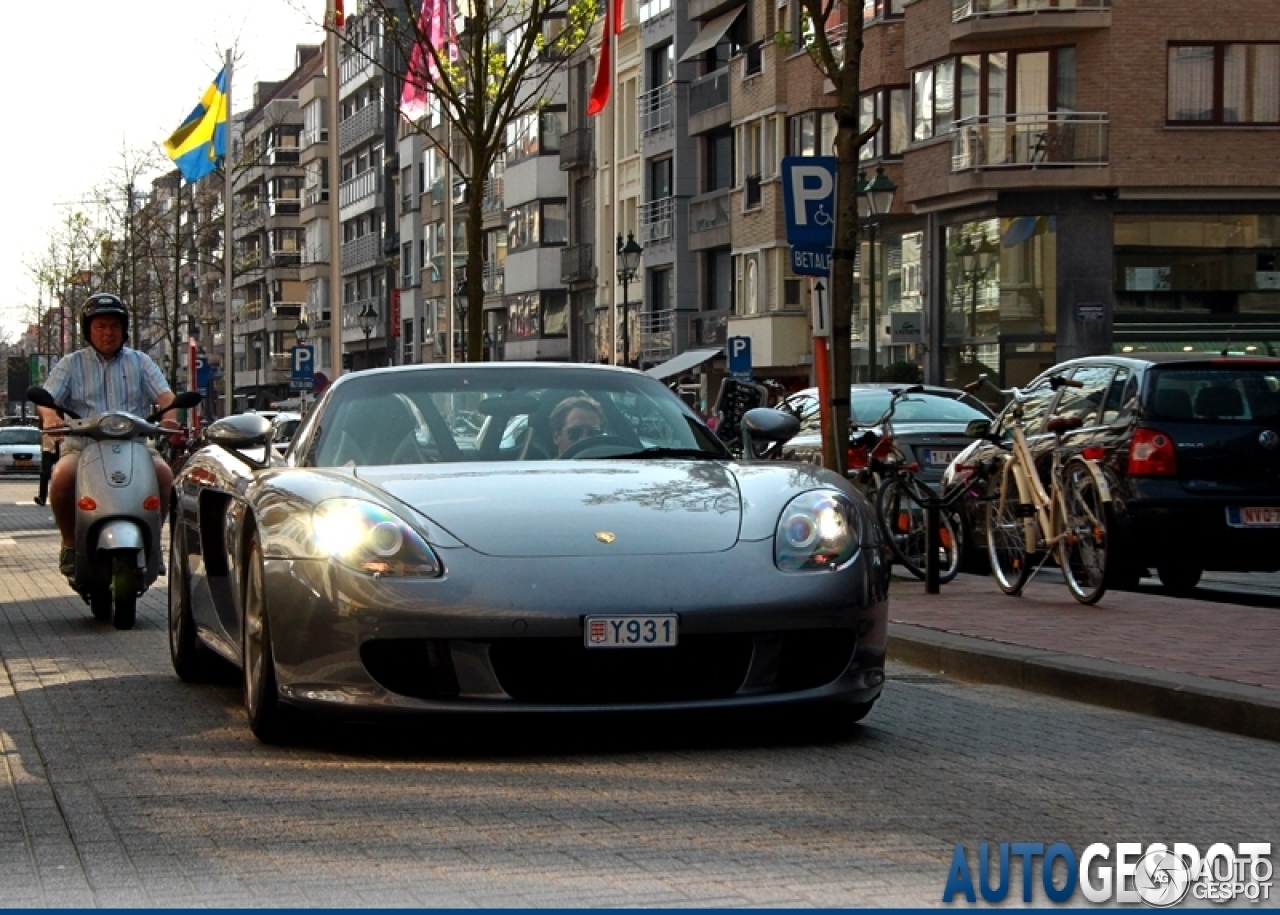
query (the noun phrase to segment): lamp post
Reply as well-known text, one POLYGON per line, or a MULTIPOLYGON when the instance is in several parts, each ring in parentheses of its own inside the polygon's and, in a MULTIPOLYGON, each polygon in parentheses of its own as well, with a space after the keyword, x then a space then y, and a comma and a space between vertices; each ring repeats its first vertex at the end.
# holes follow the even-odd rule
POLYGON ((378 318, 378 312, 371 302, 366 302, 357 315, 359 326, 365 338, 366 369, 371 367, 371 360, 369 346, 369 339, 378 318))
POLYGON ((618 258, 617 277, 623 288, 622 323, 623 364, 630 366, 629 341, 629 283, 636 278, 643 248, 635 239, 633 232, 628 231, 625 244, 620 232, 617 237, 616 251, 618 258))
POLYGON ((977 320, 978 287, 985 281, 998 257, 999 249, 984 233, 975 247, 972 236, 967 236, 958 253, 958 258, 962 274, 962 288, 968 287, 970 299, 968 330, 970 357, 973 361, 977 362, 979 334, 977 320))
MULTIPOLYGON (((295 328, 295 337, 299 346, 305 346, 309 338, 310 328, 309 323, 307 322, 305 314, 301 314, 298 322, 295 328)), ((304 416, 307 411, 308 395, 308 391, 305 389, 300 392, 300 411, 304 416)))
POLYGON ((869 282, 868 313, 868 381, 875 381, 877 374, 877 348, 878 340, 876 306, 876 268, 875 245, 877 221, 891 212, 897 186, 885 173, 883 166, 877 166, 875 178, 868 180, 865 171, 860 171, 857 190, 858 200, 859 220, 868 238, 869 257, 866 271, 869 282))

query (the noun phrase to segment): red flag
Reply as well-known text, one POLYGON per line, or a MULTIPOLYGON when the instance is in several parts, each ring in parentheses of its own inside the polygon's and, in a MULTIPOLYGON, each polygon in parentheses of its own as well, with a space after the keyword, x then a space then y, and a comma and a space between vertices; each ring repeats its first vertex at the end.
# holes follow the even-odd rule
POLYGON ((594 116, 602 111, 608 102, 611 90, 612 69, 611 65, 612 35, 621 34, 622 25, 623 0, 615 0, 605 5, 605 19, 597 71, 586 112, 587 116, 594 116))
POLYGON ((345 24, 344 5, 344 0, 333 0, 333 7, 332 11, 333 21, 334 28, 343 28, 345 24))

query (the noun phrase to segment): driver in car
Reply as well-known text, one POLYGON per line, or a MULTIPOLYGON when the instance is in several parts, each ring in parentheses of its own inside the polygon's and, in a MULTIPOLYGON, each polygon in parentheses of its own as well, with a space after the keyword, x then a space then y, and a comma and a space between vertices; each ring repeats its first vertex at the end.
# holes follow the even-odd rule
POLYGON ((557 457, 562 456, 570 447, 583 440, 604 434, 604 416, 603 409, 597 401, 585 395, 573 395, 563 400, 555 407, 550 416, 550 427, 552 431, 552 439, 557 451, 557 457))

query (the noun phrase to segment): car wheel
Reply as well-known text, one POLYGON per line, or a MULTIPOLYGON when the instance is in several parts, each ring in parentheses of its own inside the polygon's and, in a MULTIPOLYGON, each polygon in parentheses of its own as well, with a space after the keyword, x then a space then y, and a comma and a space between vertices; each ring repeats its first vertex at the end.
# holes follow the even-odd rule
POLYGON ((248 553, 244 594, 242 646, 244 698, 250 729, 259 740, 269 744, 283 742, 290 733, 288 711, 280 701, 265 592, 262 551, 259 535, 254 531, 248 553))
POLYGON ((186 682, 203 682, 210 677, 213 660, 209 651, 198 639, 191 606, 189 570, 187 566, 184 534, 180 524, 175 524, 172 529, 168 570, 168 624, 171 661, 177 675, 186 682))
POLYGON ((1183 561, 1175 564, 1161 565, 1157 567, 1157 572, 1163 586, 1172 593, 1182 595, 1190 594, 1194 591, 1203 573, 1203 569, 1191 563, 1183 561))

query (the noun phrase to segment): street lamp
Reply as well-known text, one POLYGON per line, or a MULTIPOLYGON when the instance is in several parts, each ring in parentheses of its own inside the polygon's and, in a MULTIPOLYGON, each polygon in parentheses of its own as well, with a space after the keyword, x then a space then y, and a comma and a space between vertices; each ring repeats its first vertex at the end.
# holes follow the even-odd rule
POLYGON ((865 171, 860 171, 857 189, 859 221, 867 235, 869 244, 869 257, 867 267, 869 283, 868 316, 868 381, 875 381, 877 373, 877 345, 878 341, 876 307, 876 275, 875 242, 877 221, 891 212, 897 185, 885 174, 884 166, 876 166, 876 176, 868 181, 865 171))
POLYGON ((629 283, 636 278, 643 248, 635 239, 633 232, 628 231, 625 244, 620 232, 617 237, 616 252, 618 256, 617 276, 623 287, 622 315, 623 319, 622 334, 624 365, 630 365, 629 350, 629 283))
POLYGON ((364 335, 365 341, 366 368, 371 368, 371 360, 369 346, 369 339, 378 318, 378 312, 371 302, 366 302, 357 315, 359 326, 364 335))
POLYGON ((968 333, 972 358, 976 363, 978 348, 977 303, 979 286, 984 283, 997 261, 999 254, 999 247, 983 232, 978 245, 974 245, 972 236, 966 236, 964 243, 958 251, 958 261, 961 268, 962 288, 968 287, 970 295, 969 322, 968 333))

